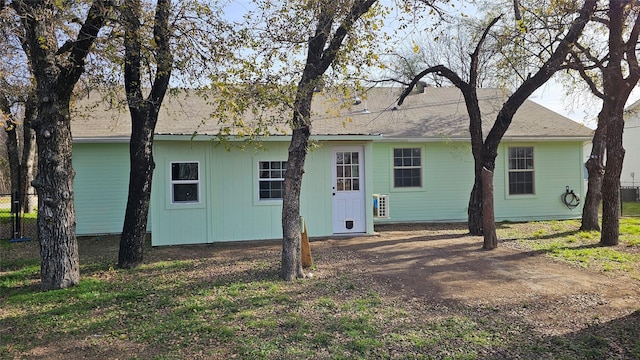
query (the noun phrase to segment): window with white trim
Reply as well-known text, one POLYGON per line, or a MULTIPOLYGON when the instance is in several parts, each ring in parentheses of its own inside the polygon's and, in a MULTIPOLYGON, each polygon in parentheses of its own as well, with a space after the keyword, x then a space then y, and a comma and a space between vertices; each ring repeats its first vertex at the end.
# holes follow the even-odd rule
POLYGON ((395 148, 393 151, 393 169, 394 187, 398 188, 411 187, 422 187, 422 171, 421 148, 395 148))
POLYGON ((281 200, 283 197, 283 193, 284 175, 286 170, 287 162, 285 161, 259 161, 258 166, 258 186, 259 200, 281 200))
POLYGON ((171 162, 171 171, 170 175, 171 189, 171 197, 172 203, 176 203, 180 204, 187 203, 199 203, 199 187, 200 183, 199 170, 199 162, 171 162))
POLYGON ((534 194, 534 154, 533 147, 508 147, 508 181, 509 195, 521 195, 534 194))

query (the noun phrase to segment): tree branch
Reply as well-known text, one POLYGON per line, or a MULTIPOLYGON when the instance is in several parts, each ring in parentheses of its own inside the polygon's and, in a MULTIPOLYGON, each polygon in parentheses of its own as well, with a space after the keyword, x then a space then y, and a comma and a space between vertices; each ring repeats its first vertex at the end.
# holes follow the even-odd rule
POLYGON ((124 3, 122 7, 123 25, 125 31, 124 38, 125 53, 124 70, 125 90, 129 107, 132 112, 136 111, 142 104, 143 98, 141 88, 141 45, 139 35, 141 26, 140 22, 141 8, 140 0, 132 0, 124 3))
MULTIPOLYGON (((469 77, 469 84, 477 88, 477 83, 479 60, 479 54, 482 47, 490 30, 500 19, 503 15, 502 14, 490 20, 491 21, 485 29, 481 37, 478 42, 474 51, 471 55, 471 63, 469 77)), ((519 0, 514 0, 514 4, 517 10, 517 1, 519 0)))
POLYGON ((326 71, 335 58, 337 53, 341 46, 342 42, 348 33, 353 27, 354 23, 358 19, 371 8, 371 6, 378 0, 360 0, 352 6, 349 14, 336 31, 325 51, 323 51, 322 59, 319 64, 319 70, 323 73, 326 71))
MULTIPOLYGON (((63 70, 66 74, 60 77, 68 84, 75 84, 84 70, 84 64, 86 57, 100 30, 104 25, 108 15, 113 5, 113 1, 109 0, 95 0, 92 4, 88 12, 86 20, 82 26, 75 41, 70 45, 68 50, 70 53, 68 59, 70 64, 63 70)), ((59 49, 62 50, 64 46, 59 49)))
POLYGON ((170 41, 171 33, 169 27, 169 21, 171 4, 171 0, 158 0, 156 10, 154 28, 154 38, 157 49, 157 57, 158 61, 156 69, 156 77, 149 95, 150 100, 155 104, 161 104, 166 92, 167 87, 168 87, 173 66, 173 58, 170 46, 170 41))
POLYGON ((426 69, 422 71, 417 75, 412 80, 401 94, 398 99, 398 106, 402 105, 402 104, 406 98, 421 79, 428 74, 435 73, 446 78, 450 81, 457 87, 461 88, 469 85, 463 80, 454 72, 450 69, 443 65, 437 65, 426 69))

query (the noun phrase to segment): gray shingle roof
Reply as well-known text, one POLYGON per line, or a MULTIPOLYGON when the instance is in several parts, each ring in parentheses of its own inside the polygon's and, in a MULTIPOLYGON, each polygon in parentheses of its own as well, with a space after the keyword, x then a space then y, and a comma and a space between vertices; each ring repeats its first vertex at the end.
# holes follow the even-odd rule
MULTIPOLYGON (((312 124, 312 134, 317 135, 381 135, 386 139, 469 139, 468 116, 461 92, 456 88, 433 88, 427 87, 423 93, 409 95, 401 107, 394 109, 401 88, 372 88, 358 105, 342 106, 352 104, 353 100, 320 92, 314 96, 312 124)), ((509 129, 505 135, 505 139, 532 138, 562 139, 566 138, 587 139, 591 137, 592 130, 527 99, 517 112, 509 129)), ((221 128, 214 120, 207 120, 211 106, 199 96, 182 94, 175 96, 166 96, 156 129, 156 134, 192 135, 195 131, 203 135, 216 135, 221 128)), ((128 137, 130 133, 130 120, 128 112, 119 112, 103 105, 87 108, 95 100, 90 97, 81 99, 72 121, 72 131, 75 138, 103 138, 128 137)), ((478 95, 483 116, 483 132, 487 134, 507 95, 501 90, 491 89, 478 89, 478 95)), ((282 114, 283 123, 290 118, 291 114, 282 114)), ((281 127, 287 129, 286 124, 281 127)))

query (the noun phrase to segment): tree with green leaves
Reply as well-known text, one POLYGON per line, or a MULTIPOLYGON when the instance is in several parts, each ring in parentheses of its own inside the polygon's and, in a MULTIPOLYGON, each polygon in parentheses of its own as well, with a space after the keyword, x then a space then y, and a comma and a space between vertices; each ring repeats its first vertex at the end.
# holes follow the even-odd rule
POLYGON ((350 98, 360 88, 356 74, 361 75, 362 69, 375 61, 375 35, 381 29, 380 19, 375 16, 385 10, 374 0, 353 0, 338 2, 325 0, 274 2, 270 0, 259 0, 252 11, 245 16, 243 25, 239 31, 244 37, 244 47, 236 52, 235 58, 241 61, 227 65, 225 74, 217 74, 212 84, 216 92, 215 110, 212 115, 221 125, 220 140, 233 136, 251 141, 275 134, 292 133, 285 175, 282 214, 283 239, 281 277, 288 282, 304 276, 301 261, 300 197, 306 157, 311 147, 312 119, 311 105, 315 92, 323 90, 350 98))
POLYGON ((71 147, 72 143, 70 124, 70 103, 73 90, 84 70, 85 61, 100 31, 106 23, 112 6, 112 1, 95 0, 87 7, 80 4, 52 1, 30 1, 17 0, 2 4, 3 10, 11 9, 20 22, 19 34, 33 73, 37 103, 37 114, 32 123, 36 136, 38 152, 38 174, 33 182, 38 194, 38 218, 37 222, 41 259, 41 289, 46 290, 65 288, 78 284, 80 279, 78 249, 75 231, 76 220, 75 215, 73 185, 74 171, 72 165, 71 147), (72 35, 62 43, 60 36, 72 35))
POLYGON ((118 111, 126 111, 122 99, 122 85, 124 85, 127 106, 131 120, 129 189, 117 264, 121 268, 132 268, 142 264, 144 243, 146 236, 151 190, 155 165, 153 157, 153 140, 159 113, 167 93, 189 92, 191 96, 208 96, 210 88, 203 85, 208 76, 213 76, 218 70, 216 66, 232 58, 226 47, 237 39, 228 24, 221 20, 219 8, 215 2, 186 1, 175 4, 165 0, 154 2, 135 0, 118 5, 114 16, 117 20, 107 37, 100 39, 83 83, 83 91, 99 93, 97 102, 107 103, 118 111), (182 89, 175 87, 189 87, 182 89))
POLYGON ((284 182, 283 207, 282 213, 283 243, 281 277, 287 281, 304 277, 301 261, 300 194, 306 156, 309 149, 309 143, 311 132, 311 103, 313 98, 314 90, 320 83, 324 74, 337 58, 346 38, 354 28, 356 21, 371 9, 376 0, 355 0, 347 6, 343 4, 325 0, 309 3, 315 15, 315 30, 313 35, 309 37, 307 44, 307 54, 304 69, 297 85, 293 107, 293 116, 291 124, 293 130, 284 182))

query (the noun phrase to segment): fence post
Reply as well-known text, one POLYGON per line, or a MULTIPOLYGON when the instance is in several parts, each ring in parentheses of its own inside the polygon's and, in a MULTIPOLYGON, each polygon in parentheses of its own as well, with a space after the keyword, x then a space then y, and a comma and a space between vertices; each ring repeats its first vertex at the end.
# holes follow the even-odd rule
POLYGON ((11 211, 13 219, 12 233, 13 239, 21 238, 20 213, 20 195, 16 190, 12 195, 12 202, 11 211))

